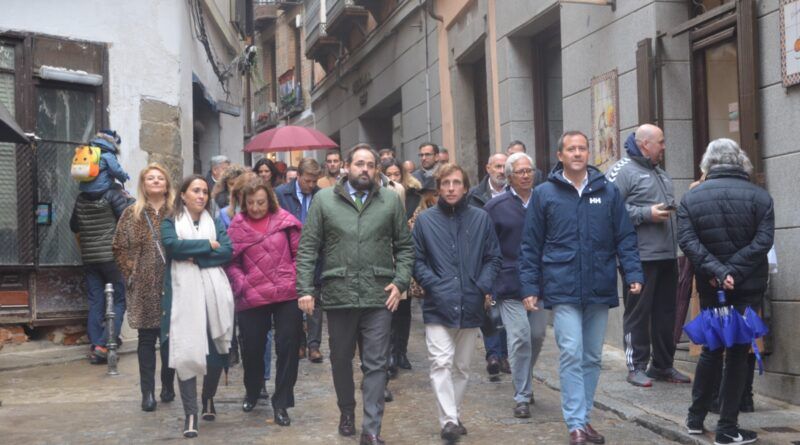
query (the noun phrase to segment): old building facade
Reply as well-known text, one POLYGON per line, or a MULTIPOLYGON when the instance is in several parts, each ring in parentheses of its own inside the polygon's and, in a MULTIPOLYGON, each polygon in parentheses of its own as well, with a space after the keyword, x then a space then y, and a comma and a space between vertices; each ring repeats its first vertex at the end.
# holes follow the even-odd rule
MULTIPOLYGON (((772 330, 766 376, 756 379, 756 387, 761 393, 800 404, 800 363, 795 320, 800 316, 800 276, 797 272, 800 216, 792 184, 793 170, 800 165, 800 153, 791 138, 800 116, 800 86, 784 86, 780 58, 793 56, 791 47, 782 53, 780 17, 782 5, 793 2, 774 0, 703 0, 687 1, 630 0, 591 5, 581 1, 473 0, 408 1, 308 0, 306 4, 306 53, 325 77, 316 77, 310 95, 317 128, 341 141, 343 148, 365 140, 379 147, 395 145, 401 158, 415 160, 418 143, 429 139, 450 149, 451 158, 465 166, 474 178, 481 176, 486 159, 515 139, 525 142, 538 167, 548 171, 555 163, 556 140, 564 129, 578 129, 591 136, 593 162, 604 168, 619 156, 623 139, 641 123, 650 122, 663 126, 668 146, 665 165, 675 181, 679 197, 699 175, 698 163, 708 141, 724 136, 738 141, 751 157, 756 167, 755 180, 767 188, 775 199, 778 270, 771 282, 767 310, 772 330)), ((607 342, 621 345, 621 310, 611 317, 607 342)), ((694 360, 687 353, 679 351, 679 360, 694 360)))

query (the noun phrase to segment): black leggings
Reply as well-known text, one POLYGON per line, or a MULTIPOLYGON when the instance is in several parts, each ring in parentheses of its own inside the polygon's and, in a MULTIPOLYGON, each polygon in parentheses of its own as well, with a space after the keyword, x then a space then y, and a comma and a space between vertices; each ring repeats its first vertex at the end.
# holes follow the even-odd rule
MULTIPOLYGON (((138 341, 137 352, 139 365, 140 381, 140 385, 142 394, 155 393, 156 346, 156 342, 160 336, 160 328, 153 329, 138 329, 138 341)), ((175 370, 168 367, 168 347, 162 347, 160 351, 161 361, 161 386, 174 392, 174 384, 175 370)))

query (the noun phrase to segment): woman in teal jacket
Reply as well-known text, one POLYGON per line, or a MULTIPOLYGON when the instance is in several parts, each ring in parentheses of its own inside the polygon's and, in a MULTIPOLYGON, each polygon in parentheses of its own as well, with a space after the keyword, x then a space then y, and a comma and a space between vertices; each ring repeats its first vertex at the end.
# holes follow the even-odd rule
POLYGON ((161 223, 161 239, 167 259, 162 307, 161 337, 168 348, 169 366, 177 371, 185 414, 184 437, 197 437, 197 410, 196 377, 203 375, 202 403, 204 420, 214 420, 216 414, 213 402, 221 373, 227 357, 233 332, 233 298, 229 283, 222 267, 231 260, 232 248, 224 226, 211 216, 208 185, 202 176, 194 175, 184 179, 174 206, 173 214, 161 223))

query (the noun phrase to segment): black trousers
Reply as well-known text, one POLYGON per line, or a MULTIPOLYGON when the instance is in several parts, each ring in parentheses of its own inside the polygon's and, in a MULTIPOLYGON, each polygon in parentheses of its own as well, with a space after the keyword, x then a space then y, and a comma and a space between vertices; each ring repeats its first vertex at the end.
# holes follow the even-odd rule
POLYGON ((748 356, 750 345, 742 344, 727 348, 720 348, 711 352, 707 347, 703 347, 696 369, 692 390, 692 404, 689 409, 689 417, 700 421, 704 420, 708 412, 711 402, 714 397, 717 384, 721 380, 719 387, 720 416, 717 426, 717 432, 727 433, 736 431, 739 411, 742 395, 745 389, 748 371, 748 356), (725 371, 722 370, 724 353, 725 371))
MULTIPOLYGON (((140 385, 142 394, 155 392, 156 347, 156 343, 160 335, 160 328, 153 329, 139 329, 137 350, 140 378, 140 385)), ((161 361, 161 371, 160 375, 162 388, 167 388, 174 392, 174 384, 175 370, 168 367, 168 346, 163 346, 160 351, 161 361)))
POLYGON ((241 340, 245 387, 247 396, 251 400, 256 400, 264 383, 264 358, 267 333, 274 325, 274 339, 277 358, 275 374, 275 389, 272 399, 272 405, 276 410, 294 407, 294 387, 297 380, 299 359, 297 352, 299 348, 302 326, 302 314, 295 299, 284 302, 271 304, 242 311, 238 313, 240 331, 242 336, 241 340))
POLYGON ((652 349, 652 366, 659 369, 667 369, 672 367, 675 350, 675 344, 673 340, 673 332, 676 314, 676 293, 678 277, 677 259, 654 261, 642 261, 645 281, 642 291, 637 295, 629 294, 626 287, 623 294, 624 298, 623 332, 627 366, 630 371, 647 368, 652 349))
POLYGON ((396 311, 392 315, 391 338, 391 352, 395 354, 406 353, 409 339, 411 322, 411 297, 401 300, 396 311))

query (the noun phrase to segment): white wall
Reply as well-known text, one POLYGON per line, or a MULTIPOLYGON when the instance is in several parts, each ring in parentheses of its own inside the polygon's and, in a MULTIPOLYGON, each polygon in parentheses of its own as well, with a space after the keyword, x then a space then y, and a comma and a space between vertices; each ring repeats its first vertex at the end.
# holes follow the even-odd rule
MULTIPOLYGON (((155 99, 180 108, 181 118, 181 141, 184 160, 184 174, 192 171, 192 71, 201 78, 215 100, 224 100, 238 105, 242 105, 241 82, 236 71, 230 81, 230 96, 224 93, 209 64, 202 46, 192 35, 190 17, 187 3, 183 1, 138 0, 134 2, 77 0, 68 2, 57 0, 37 0, 34 7, 29 0, 3 0, 0 18, 0 31, 11 30, 47 34, 58 37, 79 39, 108 44, 109 69, 109 100, 108 109, 110 126, 121 134, 123 141, 120 160, 133 179, 128 188, 135 191, 138 173, 147 163, 147 153, 138 149, 140 123, 139 105, 142 98, 155 99)), ((242 119, 225 116, 220 122, 223 138, 221 146, 240 146, 243 138, 242 119)), ((205 15, 206 27, 216 53, 226 63, 230 62, 233 52, 223 44, 209 14, 205 15)), ((215 0, 224 16, 228 14, 228 0, 215 0)), ((240 163, 243 157, 240 152, 227 154, 240 163)))

